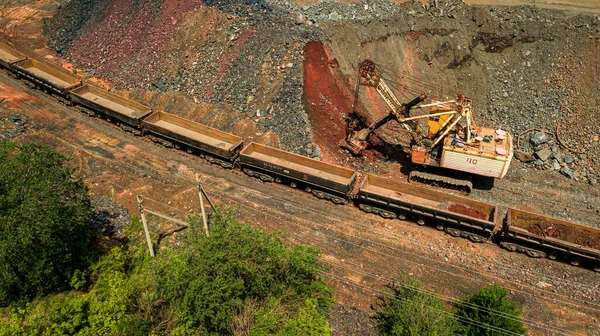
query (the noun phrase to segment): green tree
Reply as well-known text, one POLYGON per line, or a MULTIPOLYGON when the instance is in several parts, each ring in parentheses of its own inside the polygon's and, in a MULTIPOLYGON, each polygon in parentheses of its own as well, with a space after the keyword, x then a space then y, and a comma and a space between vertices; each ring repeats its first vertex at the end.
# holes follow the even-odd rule
POLYGON ((80 178, 73 176, 74 171, 65 167, 66 158, 46 147, 34 144, 17 145, 7 140, 0 142, 0 307, 16 302, 23 302, 37 295, 43 295, 67 284, 76 269, 83 267, 91 237, 89 222, 92 210, 86 188, 80 178))
MULTIPOLYGON (((145 240, 137 237, 141 230, 134 230, 140 223, 133 217, 127 246, 114 247, 85 271, 91 283, 86 292, 74 290, 66 294, 51 296, 12 310, 7 319, 0 318, 0 335, 164 335, 230 335, 240 331, 250 335, 329 335, 325 308, 331 303, 330 289, 319 275, 324 269, 318 259, 318 250, 301 247, 292 248, 280 241, 276 235, 269 235, 235 220, 235 216, 223 211, 226 215, 215 220, 212 225, 211 237, 207 238, 200 229, 194 229, 198 219, 192 219, 193 228, 180 240, 181 246, 162 248, 155 258, 149 257, 145 240)), ((78 274, 75 283, 81 282, 78 274)))
MULTIPOLYGON (((215 221, 211 228, 211 235, 209 239, 200 231, 193 229, 186 234, 183 240, 185 247, 167 259, 165 272, 159 277, 159 287, 162 291, 162 296, 176 304, 179 316, 184 324, 193 329, 221 335, 230 333, 231 320, 236 311, 242 310, 248 300, 263 302, 274 297, 285 297, 284 302, 304 302, 305 298, 314 297, 319 310, 322 314, 331 301, 329 294, 330 289, 318 276, 324 269, 318 258, 319 250, 301 246, 289 247, 281 241, 278 236, 264 233, 247 224, 239 223, 232 214, 225 213, 215 221)), ((192 226, 199 227, 196 221, 192 226)))
POLYGON ((377 329, 380 335, 401 336, 437 336, 454 335, 458 332, 459 325, 451 312, 445 310, 444 302, 432 293, 424 293, 421 284, 417 281, 410 278, 406 278, 390 285, 390 289, 383 295, 379 296, 378 305, 374 317, 377 329))
POLYGON ((474 336, 487 335, 485 336, 503 335, 508 331, 516 334, 525 335, 527 331, 523 325, 520 316, 521 312, 517 304, 508 300, 508 291, 497 285, 483 287, 480 291, 463 300, 456 305, 455 313, 463 325, 462 330, 465 335, 474 336))

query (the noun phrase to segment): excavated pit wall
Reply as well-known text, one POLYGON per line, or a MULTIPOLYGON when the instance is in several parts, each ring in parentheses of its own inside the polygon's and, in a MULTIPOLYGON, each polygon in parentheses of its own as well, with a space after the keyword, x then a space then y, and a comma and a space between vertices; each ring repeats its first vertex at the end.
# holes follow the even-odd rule
MULTIPOLYGON (((206 103, 225 103, 232 107, 228 131, 232 129, 236 118, 252 121, 259 132, 271 131, 279 136, 282 147, 305 155, 313 140, 327 153, 338 155, 337 143, 342 135, 339 122, 348 112, 348 104, 306 88, 304 52, 309 41, 322 41, 331 51, 329 57, 340 66, 335 71, 337 89, 331 88, 330 92, 351 90, 358 64, 365 58, 371 58, 384 69, 384 76, 399 98, 405 101, 423 92, 441 99, 452 98, 459 92, 472 98, 479 123, 505 129, 515 134, 530 128, 554 129, 558 120, 567 118, 570 130, 563 130, 563 140, 569 145, 589 153, 585 158, 575 157, 584 177, 596 176, 600 171, 600 161, 594 161, 600 146, 594 146, 595 129, 578 127, 586 123, 586 113, 566 115, 565 106, 577 92, 577 79, 567 77, 572 66, 591 64, 600 56, 593 46, 596 42, 600 21, 592 16, 563 14, 526 6, 498 9, 466 6, 459 1, 439 1, 439 8, 431 8, 419 2, 398 4, 388 1, 363 1, 351 5, 334 2, 323 2, 308 6, 299 6, 287 0, 255 1, 206 1, 202 4, 185 1, 158 2, 144 5, 138 0, 115 2, 72 0, 47 25, 49 45, 95 74, 127 87, 180 92, 206 103), (125 31, 132 42, 148 27, 129 24, 140 14, 158 30, 132 54, 120 59, 119 44, 110 42, 125 31), (327 104, 329 121, 323 119, 307 104, 310 100, 327 104), (317 131, 330 135, 326 141, 312 136, 317 131), (107 50, 110 56, 98 58, 96 54, 107 50), (153 52, 150 59, 146 57, 150 48, 153 52), (115 23, 114 17, 126 18, 115 23), (201 35, 186 32, 199 31, 201 35)), ((367 89, 360 96, 361 112, 368 121, 388 112, 375 92, 367 89)), ((398 127, 392 125, 379 134, 385 141, 394 144, 398 127)), ((589 105, 598 106, 596 93, 591 91, 589 105)))

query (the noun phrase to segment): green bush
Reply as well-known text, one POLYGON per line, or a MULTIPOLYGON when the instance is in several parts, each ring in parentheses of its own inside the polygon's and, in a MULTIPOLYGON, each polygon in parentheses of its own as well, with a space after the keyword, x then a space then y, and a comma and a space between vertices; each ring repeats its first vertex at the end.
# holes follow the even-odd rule
POLYGON ((166 269, 159 278, 159 288, 166 299, 176 304, 179 316, 185 325, 195 329, 199 329, 209 333, 224 334, 228 333, 233 312, 243 308, 248 299, 264 302, 270 298, 285 296, 286 301, 301 301, 309 297, 315 297, 318 308, 323 312, 330 302, 328 286, 318 277, 323 268, 318 259, 319 250, 298 246, 290 248, 280 241, 276 235, 265 234, 249 225, 237 222, 233 215, 227 213, 218 218, 211 228, 211 235, 208 239, 199 230, 191 230, 185 235, 183 242, 185 247, 168 258, 166 269))
MULTIPOLYGON (((149 257, 145 240, 135 238, 134 230, 130 230, 130 246, 114 248, 83 273, 89 275, 91 286, 88 293, 73 291, 67 295, 59 295, 12 311, 8 319, 0 319, 0 335, 147 335, 151 334, 194 335, 200 334, 229 335, 242 329, 251 335, 299 335, 304 334, 325 335, 329 332, 325 313, 330 301, 330 289, 319 275, 324 270, 318 260, 318 250, 301 247, 290 248, 274 235, 268 235, 246 224, 239 224, 230 213, 216 219, 212 226, 211 238, 206 238, 203 232, 193 229, 183 236, 181 247, 161 249, 155 258, 149 257)), ((80 285, 83 275, 78 273, 73 276, 72 282, 80 285)), ((137 218, 132 218, 132 225, 136 225, 137 218)))
POLYGON ((478 292, 461 301, 456 307, 456 314, 463 326, 462 331, 464 335, 475 336, 483 335, 488 336, 499 335, 503 335, 509 332, 521 335, 525 335, 527 331, 524 327, 520 317, 521 312, 517 304, 508 300, 508 291, 498 285, 494 285, 483 288, 478 292))
POLYGON ((305 300, 305 306, 299 309, 298 315, 296 319, 292 319, 287 321, 282 330, 281 335, 290 336, 327 336, 331 335, 327 318, 320 312, 317 300, 313 298, 310 298, 305 300))
POLYGON ((437 336, 454 335, 458 332, 459 325, 450 311, 446 311, 443 301, 436 296, 427 293, 423 293, 420 283, 415 280, 409 278, 405 278, 391 285, 389 290, 383 295, 379 296, 378 305, 374 317, 377 329, 380 335, 407 336, 437 336))
POLYGON ((11 303, 24 302, 38 295, 44 295, 68 285, 72 275, 78 269, 84 267, 91 237, 89 222, 92 211, 86 188, 80 178, 73 176, 73 171, 65 167, 66 158, 46 147, 30 144, 20 146, 5 140, 0 143, 0 306, 5 306, 11 303))

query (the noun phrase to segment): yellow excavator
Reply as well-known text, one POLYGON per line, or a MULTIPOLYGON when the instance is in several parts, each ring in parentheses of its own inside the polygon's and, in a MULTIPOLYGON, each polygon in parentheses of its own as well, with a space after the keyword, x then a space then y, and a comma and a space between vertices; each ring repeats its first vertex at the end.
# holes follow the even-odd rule
POLYGON ((368 139, 370 134, 390 121, 395 119, 411 136, 411 142, 405 151, 410 154, 411 161, 421 167, 438 167, 443 169, 413 170, 409 175, 409 181, 458 190, 466 194, 471 193, 472 185, 469 174, 464 178, 458 176, 457 171, 477 175, 498 178, 503 178, 507 173, 513 154, 512 136, 504 130, 476 125, 474 120, 471 100, 461 94, 455 100, 447 101, 434 100, 426 104, 421 104, 427 97, 423 94, 404 104, 400 103, 380 74, 374 62, 366 59, 360 64, 356 85, 353 109, 348 125, 347 137, 339 144, 355 155, 360 155, 368 145, 368 139), (361 86, 373 86, 390 109, 389 114, 364 128, 357 128, 356 107, 361 86), (428 110, 423 114, 412 114, 413 109, 428 110))

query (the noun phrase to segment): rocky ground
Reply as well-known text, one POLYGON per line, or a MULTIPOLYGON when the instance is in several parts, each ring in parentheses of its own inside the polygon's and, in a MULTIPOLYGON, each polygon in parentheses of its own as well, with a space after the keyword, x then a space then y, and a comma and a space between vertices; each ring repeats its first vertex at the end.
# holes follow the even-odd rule
MULTIPOLYGON (((0 19, 0 29, 40 49, 46 39, 34 33, 37 22, 29 17, 55 16, 44 21, 49 46, 74 64, 75 73, 82 77, 96 76, 115 83, 120 92, 153 106, 261 142, 372 173, 396 177, 403 175, 401 158, 390 159, 378 148, 369 149, 364 158, 354 158, 337 146, 345 132, 344 120, 351 108, 357 66, 365 57, 376 61, 396 95, 404 101, 422 92, 438 98, 452 98, 461 91, 473 99, 478 123, 510 130, 519 146, 518 158, 505 179, 496 181, 492 190, 475 189, 474 198, 506 207, 514 206, 592 225, 600 223, 597 182, 600 172, 598 138, 600 134, 598 104, 599 17, 550 11, 527 6, 505 8, 468 6, 458 1, 411 2, 401 4, 372 0, 355 3, 274 0, 262 1, 140 1, 20 1, 9 2, 20 10, 0 9, 13 20, 0 19), (14 18, 28 18, 25 32, 11 27, 14 18), (34 16, 24 9, 39 9, 34 16)), ((570 290, 582 279, 573 276, 570 267, 549 262, 520 261, 519 257, 501 255, 488 270, 501 279, 518 280, 535 288, 569 296, 576 291, 583 302, 597 302, 597 288, 570 290)), ((468 248, 461 243, 436 244, 440 237, 421 237, 421 231, 410 237, 444 260, 483 270, 490 257, 468 248)), ((331 327, 344 333, 367 334, 372 331, 364 312, 344 306, 335 306, 331 327), (338 323, 344 319, 356 322, 338 323)), ((387 112, 375 91, 364 88, 360 94, 358 109, 362 117, 370 121, 387 112)), ((108 215, 99 220, 99 231, 122 232, 125 213, 100 198, 108 215), (105 226, 107 216, 117 223, 105 226)), ((95 178, 93 160, 89 160, 91 178, 109 191, 104 192, 121 203, 128 194, 116 192, 112 182, 125 178, 120 170, 95 178)), ((398 125, 391 124, 379 135, 393 144, 398 125)), ((12 129, 20 128, 14 120, 3 119, 0 124, 12 129)), ((86 143, 85 153, 95 153, 96 147, 86 143)), ((539 312, 532 302, 526 309, 532 314, 539 312)), ((110 153, 98 152, 100 156, 113 157, 110 153)), ((595 278, 589 283, 598 286, 595 278)))
MULTIPOLYGON (((368 171, 373 162, 362 162, 349 157, 336 145, 345 134, 344 119, 351 109, 353 82, 358 63, 364 58, 372 58, 384 71, 384 77, 401 100, 408 100, 422 92, 441 99, 452 98, 461 91, 473 99, 479 123, 508 130, 516 137, 524 131, 520 158, 536 169, 556 170, 556 175, 594 184, 600 175, 597 116, 598 85, 596 81, 600 19, 592 15, 572 15, 526 6, 502 8, 469 6, 458 0, 402 3, 368 0, 348 4, 332 1, 302 5, 290 0, 171 2, 129 0, 116 3, 103 1, 72 1, 65 4, 45 26, 49 46, 84 69, 85 75, 105 78, 122 87, 179 92, 192 97, 196 103, 221 103, 222 108, 214 109, 213 114, 225 114, 227 121, 217 126, 228 131, 251 128, 257 136, 269 132, 278 138, 272 142, 285 149, 342 164, 348 164, 368 171), (308 41, 321 41, 329 51, 326 57, 340 67, 313 75, 309 83, 305 73, 315 60, 308 62, 305 54, 308 41), (541 147, 529 145, 530 129, 546 130, 550 140, 541 147), (329 85, 306 92, 330 75, 338 78, 329 85), (547 148, 553 153, 543 161, 535 153, 547 148)), ((387 112, 376 93, 367 91, 360 95, 360 110, 365 119, 371 120, 387 112)), ((393 143, 399 130, 393 124, 383 129, 381 139, 393 143)), ((378 161, 376 157, 388 157, 374 152, 366 161, 378 161)), ((175 103, 171 112, 182 113, 175 103)), ((546 158, 547 150, 539 154, 546 158)))
POLYGON ((91 199, 91 203, 94 209, 94 213, 91 224, 95 231, 104 236, 113 236, 122 237, 130 223, 130 216, 126 208, 120 205, 110 198, 105 196, 93 196, 91 199))

